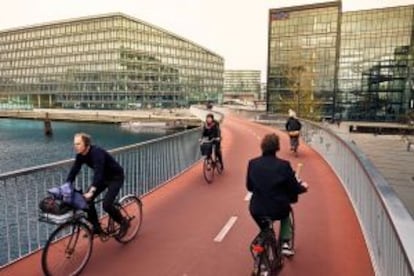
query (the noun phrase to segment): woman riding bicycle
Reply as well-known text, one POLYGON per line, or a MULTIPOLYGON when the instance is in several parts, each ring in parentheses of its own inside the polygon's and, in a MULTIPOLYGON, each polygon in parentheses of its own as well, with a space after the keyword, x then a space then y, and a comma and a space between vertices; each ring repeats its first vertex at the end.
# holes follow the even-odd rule
POLYGON ((114 202, 124 182, 124 173, 123 169, 108 152, 101 148, 91 144, 91 137, 87 134, 83 133, 79 133, 74 136, 74 148, 77 154, 73 165, 67 178, 67 182, 73 183, 83 164, 85 164, 92 169, 94 172, 93 182, 88 191, 83 195, 89 202, 87 213, 88 213, 88 219, 93 226, 93 232, 99 235, 102 231, 99 221, 94 203, 94 199, 97 197, 106 189, 108 190, 104 197, 103 204, 103 208, 113 220, 117 222, 120 226, 119 236, 123 236, 126 232, 128 228, 128 220, 124 219, 119 210, 114 206, 114 202))
POLYGON ((261 143, 262 155, 249 161, 247 175, 247 188, 252 194, 249 210, 253 218, 261 230, 265 230, 268 226, 265 219, 270 218, 273 220, 281 220, 281 231, 282 253, 286 255, 293 255, 294 253, 290 246, 289 242, 292 236, 290 224, 289 214, 291 210, 290 204, 297 202, 299 194, 305 192, 308 186, 306 182, 298 182, 297 178, 288 161, 281 159, 276 156, 276 152, 280 149, 279 137, 275 134, 268 134, 263 139, 261 143))
POLYGON ((302 127, 300 121, 297 119, 296 114, 293 110, 289 109, 289 117, 287 121, 285 126, 289 136, 290 140, 290 147, 291 151, 296 153, 299 145, 299 138, 301 127, 302 127))
POLYGON ((221 149, 221 132, 220 128, 219 123, 218 121, 214 120, 214 115, 210 113, 206 115, 206 120, 203 129, 202 133, 201 138, 208 138, 209 140, 213 140, 213 142, 212 142, 215 146, 215 154, 218 160, 221 164, 222 169, 224 169, 224 167, 221 149))

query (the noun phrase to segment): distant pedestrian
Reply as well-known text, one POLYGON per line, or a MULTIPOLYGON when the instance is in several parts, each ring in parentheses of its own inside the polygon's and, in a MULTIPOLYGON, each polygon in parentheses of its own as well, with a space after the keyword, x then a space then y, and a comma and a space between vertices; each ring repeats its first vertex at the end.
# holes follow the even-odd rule
POLYGON ((340 125, 342 121, 342 115, 340 114, 338 114, 334 117, 336 117, 335 120, 337 127, 340 128, 340 125))

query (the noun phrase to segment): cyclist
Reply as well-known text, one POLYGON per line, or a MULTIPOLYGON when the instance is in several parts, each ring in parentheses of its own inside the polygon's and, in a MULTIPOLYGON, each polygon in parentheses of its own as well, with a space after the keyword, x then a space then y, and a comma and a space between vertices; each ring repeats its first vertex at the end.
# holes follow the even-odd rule
POLYGON ((94 203, 94 199, 97 197, 106 189, 108 190, 103 199, 103 209, 108 213, 110 217, 120 225, 119 235, 124 236, 128 228, 128 220, 124 219, 119 210, 114 206, 114 202, 124 182, 124 173, 123 169, 108 152, 101 148, 91 144, 91 136, 85 133, 79 133, 74 135, 74 148, 77 154, 73 165, 67 177, 67 182, 72 183, 75 179, 83 164, 85 164, 94 171, 93 182, 84 196, 89 202, 87 211, 88 215, 88 219, 92 224, 94 234, 101 234, 102 230, 99 221, 94 203))
POLYGON ((210 113, 206 115, 206 119, 205 124, 204 124, 201 138, 208 138, 209 140, 216 139, 212 142, 215 146, 215 154, 219 162, 221 163, 222 169, 224 169, 224 167, 221 149, 221 131, 220 126, 218 121, 214 119, 214 114, 210 113))
POLYGON ((297 149, 299 145, 299 137, 301 128, 301 124, 299 120, 297 119, 296 114, 293 110, 289 109, 289 117, 287 121, 285 126, 290 138, 290 149, 291 151, 296 153, 297 149))
POLYGON ((289 162, 277 157, 276 153, 280 148, 279 137, 275 134, 268 134, 263 139, 261 143, 262 156, 250 160, 248 164, 247 179, 247 189, 252 192, 252 196, 249 207, 251 215, 261 230, 264 230, 268 227, 263 218, 270 218, 273 220, 281 220, 281 229, 282 253, 286 255, 294 255, 293 249, 289 247, 292 236, 289 216, 291 209, 290 204, 297 202, 299 194, 305 192, 308 187, 307 182, 298 182, 289 162))

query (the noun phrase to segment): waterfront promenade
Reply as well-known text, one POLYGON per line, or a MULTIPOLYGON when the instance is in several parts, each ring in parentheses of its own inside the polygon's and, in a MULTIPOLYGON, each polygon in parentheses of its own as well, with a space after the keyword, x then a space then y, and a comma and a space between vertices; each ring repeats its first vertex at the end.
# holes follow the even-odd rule
POLYGON ((34 109, 32 110, 0 110, 0 118, 14 118, 37 119, 44 120, 47 115, 50 120, 79 121, 113 123, 118 123, 134 121, 147 122, 179 122, 186 125, 192 126, 196 126, 200 125, 200 120, 193 116, 188 109, 162 109, 140 110, 88 110, 66 109, 34 109))

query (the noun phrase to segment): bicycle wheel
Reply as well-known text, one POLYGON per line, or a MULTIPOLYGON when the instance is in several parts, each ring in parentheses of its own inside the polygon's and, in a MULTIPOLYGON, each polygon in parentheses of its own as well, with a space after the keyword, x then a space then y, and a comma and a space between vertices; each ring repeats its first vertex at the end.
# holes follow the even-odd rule
POLYGON ((70 222, 60 225, 50 236, 42 252, 42 268, 45 275, 78 275, 85 267, 92 253, 93 235, 89 227, 85 223, 78 221, 70 222))
POLYGON ((267 266, 265 264, 265 259, 264 255, 266 254, 261 254, 255 259, 252 274, 250 275, 254 276, 269 275, 270 275, 270 273, 267 266))
POLYGON ((295 157, 298 157, 298 153, 299 141, 299 136, 294 138, 293 149, 295 157))
POLYGON ((270 242, 270 241, 266 244, 265 245, 265 251, 268 269, 271 273, 267 275, 272 275, 280 270, 283 264, 283 260, 281 252, 281 247, 278 242, 274 239, 271 240, 274 240, 270 242))
POLYGON ((204 177, 207 182, 207 183, 211 183, 213 181, 214 177, 214 168, 213 163, 211 157, 206 157, 204 161, 203 168, 203 173, 204 177))
POLYGON ((216 164, 215 167, 217 171, 217 172, 220 176, 223 172, 223 168, 222 164, 218 159, 215 164, 216 164))
POLYGON ((274 275, 274 273, 276 269, 274 264, 275 262, 275 253, 274 246, 267 242, 264 245, 264 250, 262 254, 260 254, 259 259, 257 264, 257 268, 255 267, 256 274, 254 275, 265 276, 269 276, 274 275))
POLYGON ((134 195, 128 195, 124 197, 119 201, 120 211, 124 218, 128 219, 129 225, 127 232, 121 237, 116 235, 115 238, 118 242, 123 243, 127 243, 135 238, 140 229, 142 222, 143 215, 142 212, 142 203, 138 197, 134 195))

